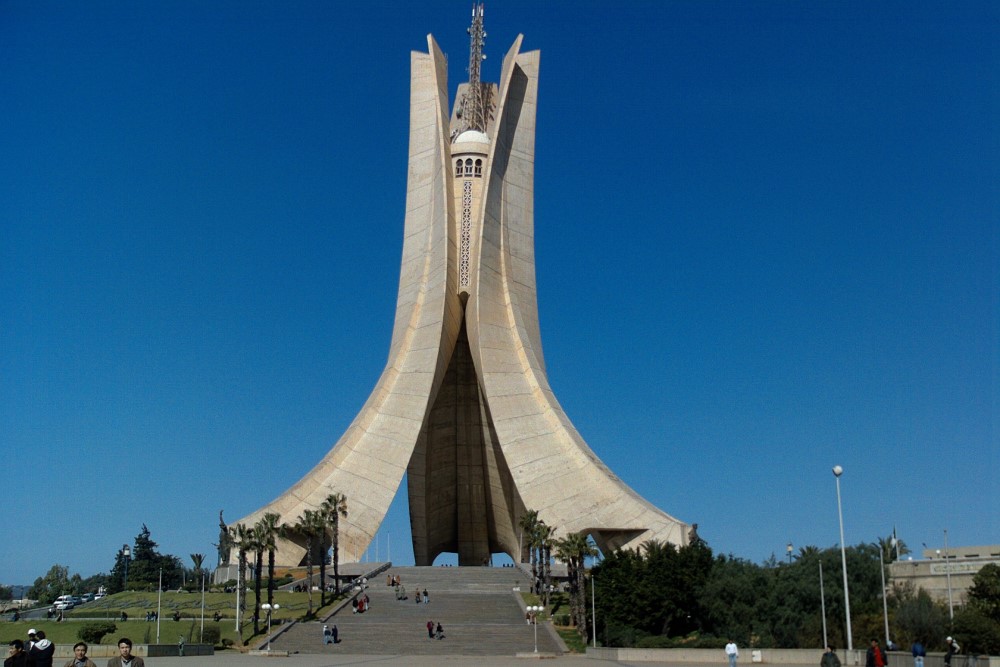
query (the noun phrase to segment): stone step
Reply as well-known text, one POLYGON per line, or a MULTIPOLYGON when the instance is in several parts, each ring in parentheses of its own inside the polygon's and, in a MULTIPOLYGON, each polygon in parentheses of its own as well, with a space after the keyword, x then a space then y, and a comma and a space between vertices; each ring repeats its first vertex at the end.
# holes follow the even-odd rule
MULTIPOLYGON (((390 573, 400 575, 409 598, 397 601, 395 589, 386 585, 384 577, 369 582, 366 591, 372 606, 363 614, 354 614, 349 606, 325 623, 337 626, 341 642, 336 645, 323 645, 321 622, 298 623, 272 641, 272 649, 304 653, 359 653, 397 655, 511 655, 533 651, 535 644, 535 627, 526 623, 516 587, 527 589, 528 579, 516 568, 454 567, 408 567, 389 569, 390 573), (429 620, 443 625, 445 639, 428 639, 426 624, 429 620), (418 586, 429 591, 430 603, 417 604, 414 595, 418 586)), ((537 627, 538 651, 545 653, 558 653, 560 648, 543 623, 537 627)))

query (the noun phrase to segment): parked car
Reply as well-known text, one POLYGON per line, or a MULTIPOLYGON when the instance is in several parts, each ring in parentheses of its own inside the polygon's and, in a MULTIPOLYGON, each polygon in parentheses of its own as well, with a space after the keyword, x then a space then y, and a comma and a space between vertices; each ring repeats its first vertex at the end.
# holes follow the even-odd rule
POLYGON ((61 595, 53 602, 53 609, 57 611, 61 611, 73 609, 75 605, 73 597, 69 595, 61 595))

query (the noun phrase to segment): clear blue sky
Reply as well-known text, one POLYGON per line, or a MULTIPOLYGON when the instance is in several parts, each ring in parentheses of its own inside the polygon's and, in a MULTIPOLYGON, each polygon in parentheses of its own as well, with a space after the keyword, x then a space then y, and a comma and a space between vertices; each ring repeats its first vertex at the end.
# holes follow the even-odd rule
MULTIPOLYGON (((714 550, 760 561, 794 546, 839 543, 833 465, 842 464, 846 542, 857 545, 896 530, 911 547, 940 547, 946 527, 951 545, 999 543, 1000 279, 997 4, 988 2, 696 1, 685 2, 496 2, 487 4, 484 79, 496 81, 502 56, 520 31, 541 56, 535 196, 540 320, 551 385, 579 431, 609 467, 652 503, 699 528, 714 550)), ((0 7, 0 444, 6 463, 0 583, 29 583, 56 562, 84 575, 111 569, 116 550, 147 525, 165 553, 213 555, 218 510, 233 521, 283 492, 322 457, 357 413, 385 364, 393 319, 404 213, 410 50, 424 50, 432 32, 450 57, 450 91, 466 78, 470 2, 362 3, 192 0, 156 3, 5 0, 0 7)), ((412 562, 404 491, 382 529, 396 562, 412 562)))

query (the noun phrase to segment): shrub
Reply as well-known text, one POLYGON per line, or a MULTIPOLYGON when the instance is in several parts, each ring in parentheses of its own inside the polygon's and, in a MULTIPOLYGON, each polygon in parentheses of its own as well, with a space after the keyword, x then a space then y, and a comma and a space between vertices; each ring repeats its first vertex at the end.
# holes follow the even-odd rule
POLYGON ((226 638, 222 639, 222 646, 225 648, 231 648, 234 644, 234 640, 230 638, 226 638))
POLYGON ((206 625, 202 635, 202 642, 206 644, 217 645, 220 643, 221 637, 221 629, 216 625, 206 625))
POLYGON ((116 624, 112 622, 105 621, 101 622, 93 622, 84 624, 78 631, 78 635, 79 639, 89 644, 100 644, 102 638, 106 635, 115 633, 117 628, 116 624))

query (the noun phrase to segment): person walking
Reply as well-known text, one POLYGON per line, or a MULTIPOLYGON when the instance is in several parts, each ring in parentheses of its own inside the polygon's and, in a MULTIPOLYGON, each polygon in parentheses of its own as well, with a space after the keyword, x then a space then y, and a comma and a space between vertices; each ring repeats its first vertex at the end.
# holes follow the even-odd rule
POLYGON ((440 640, 444 638, 444 633, 443 628, 440 622, 438 622, 436 626, 436 637, 439 641, 440 640))
POLYGON ((429 640, 434 638, 434 622, 431 620, 429 620, 426 625, 429 640))
POLYGON ((824 653, 821 658, 820 667, 841 667, 841 663, 832 644, 828 644, 824 653))
POLYGON ((739 654, 737 644, 730 638, 725 647, 725 652, 728 659, 729 667, 736 667, 737 663, 737 659, 739 654))
POLYGON ((429 603, 429 595, 427 589, 425 588, 422 593, 423 599, 423 603, 425 604, 429 603))
POLYGON ((332 633, 328 625, 324 625, 322 629, 323 642, 325 646, 326 645, 332 643, 332 633))
POLYGON ((921 641, 918 639, 911 645, 911 651, 914 662, 914 667, 924 667, 924 659, 926 656, 926 650, 921 641))

